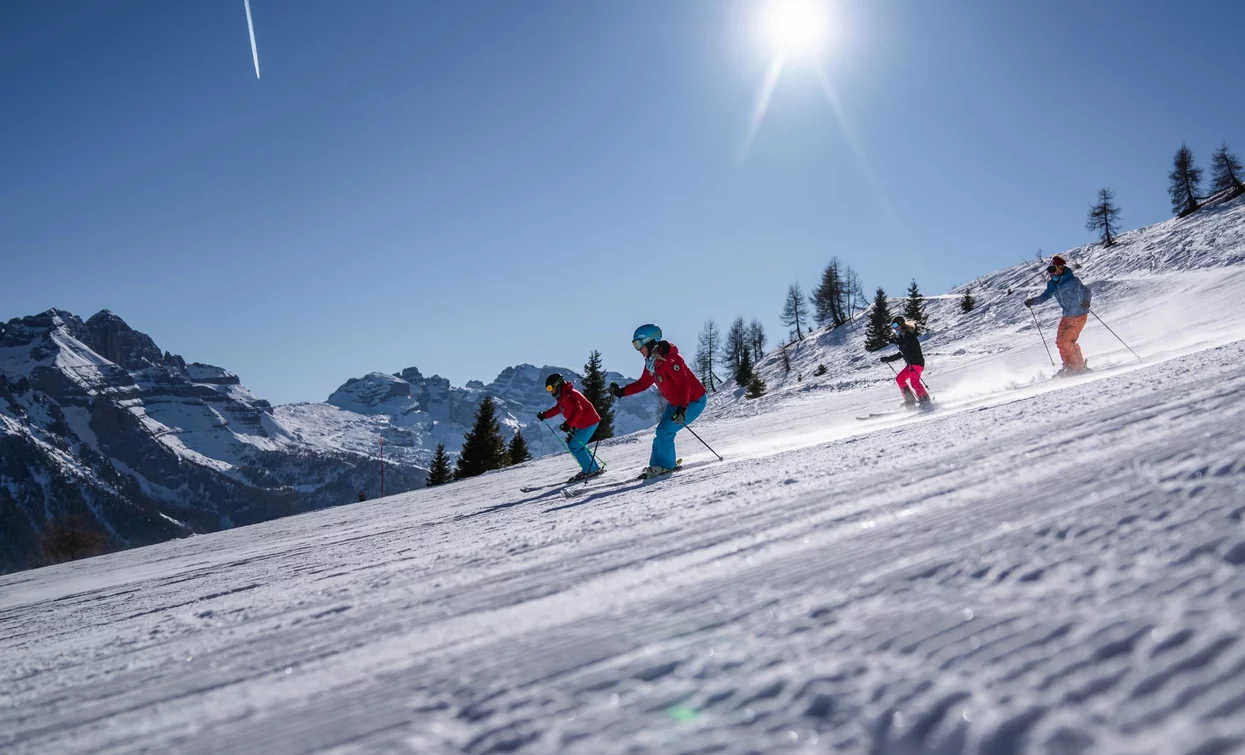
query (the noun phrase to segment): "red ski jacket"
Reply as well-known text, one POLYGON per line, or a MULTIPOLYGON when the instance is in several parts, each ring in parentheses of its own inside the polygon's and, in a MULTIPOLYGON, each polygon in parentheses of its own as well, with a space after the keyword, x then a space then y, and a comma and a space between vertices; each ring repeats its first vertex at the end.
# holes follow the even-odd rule
POLYGON ((568 382, 564 382, 556 399, 558 405, 538 414, 542 420, 559 414, 563 415, 567 424, 574 429, 585 429, 599 423, 600 417, 596 409, 586 397, 568 382))
POLYGON ((655 352, 646 363, 644 372, 641 378, 623 388, 623 394, 629 396, 642 392, 655 383, 663 397, 674 407, 683 407, 705 396, 706 392, 703 386, 692 370, 685 363, 676 346, 666 341, 660 341, 657 345, 655 352))

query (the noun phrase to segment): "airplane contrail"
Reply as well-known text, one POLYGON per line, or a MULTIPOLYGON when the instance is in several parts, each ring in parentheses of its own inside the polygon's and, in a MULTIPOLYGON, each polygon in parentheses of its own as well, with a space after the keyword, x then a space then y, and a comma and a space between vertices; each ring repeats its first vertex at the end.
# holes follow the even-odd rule
POLYGON ((260 77, 260 72, 257 48, 249 0, 244 0, 245 9, 247 18, 251 47, 256 75, 258 80, 260 77))

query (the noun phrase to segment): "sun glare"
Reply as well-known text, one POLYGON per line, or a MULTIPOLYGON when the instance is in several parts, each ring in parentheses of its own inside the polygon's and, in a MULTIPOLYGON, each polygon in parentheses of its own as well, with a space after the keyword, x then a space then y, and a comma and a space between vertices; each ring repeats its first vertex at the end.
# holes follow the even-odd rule
POLYGON ((817 52, 825 42, 827 21, 822 2, 815 0, 774 0, 765 7, 763 20, 764 32, 768 40, 778 53, 786 55, 805 55, 817 52))

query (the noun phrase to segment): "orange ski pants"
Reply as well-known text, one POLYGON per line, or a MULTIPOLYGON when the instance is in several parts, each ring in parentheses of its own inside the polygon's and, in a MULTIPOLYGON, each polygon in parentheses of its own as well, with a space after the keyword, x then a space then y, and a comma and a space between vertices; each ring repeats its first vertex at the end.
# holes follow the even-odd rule
POLYGON ((1058 328, 1056 342, 1064 366, 1073 370, 1082 370, 1085 366, 1085 360, 1077 341, 1087 321, 1088 314, 1077 316, 1066 316, 1061 318, 1058 328))

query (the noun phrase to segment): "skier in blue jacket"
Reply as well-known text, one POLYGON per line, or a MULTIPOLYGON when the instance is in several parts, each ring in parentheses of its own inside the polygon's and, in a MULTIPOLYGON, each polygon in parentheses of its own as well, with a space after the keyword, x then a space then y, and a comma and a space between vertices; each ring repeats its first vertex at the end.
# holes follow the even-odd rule
POLYGON ((1067 266, 1063 257, 1056 255, 1047 269, 1049 280, 1043 293, 1036 297, 1025 299, 1025 306, 1030 307, 1044 302, 1054 297, 1061 307, 1063 315, 1059 323, 1056 341, 1063 365, 1057 376, 1075 375, 1085 371, 1088 366, 1077 341, 1086 324, 1092 301, 1091 290, 1079 280, 1067 266))

